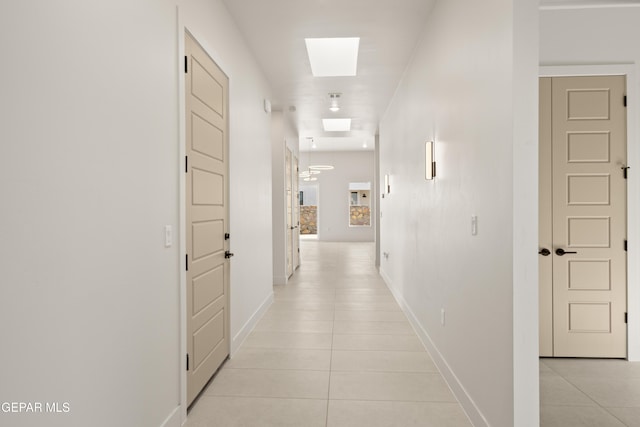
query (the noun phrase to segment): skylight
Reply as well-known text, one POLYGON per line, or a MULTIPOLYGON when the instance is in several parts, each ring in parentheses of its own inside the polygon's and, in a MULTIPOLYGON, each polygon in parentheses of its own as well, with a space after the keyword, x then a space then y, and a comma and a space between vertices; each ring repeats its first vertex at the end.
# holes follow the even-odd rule
POLYGON ((351 118, 342 119, 323 119, 323 124, 324 130, 328 132, 339 131, 351 131, 351 118))
POLYGON ((353 38, 306 38, 305 41, 313 75, 317 77, 356 76, 359 44, 360 38, 357 37, 353 38))

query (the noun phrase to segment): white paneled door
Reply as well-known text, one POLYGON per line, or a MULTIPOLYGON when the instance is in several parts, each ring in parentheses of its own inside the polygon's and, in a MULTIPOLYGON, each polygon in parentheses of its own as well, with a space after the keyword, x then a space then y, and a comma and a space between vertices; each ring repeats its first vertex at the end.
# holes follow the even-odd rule
POLYGON ((623 358, 627 355, 626 334, 626 133, 625 76, 599 76, 595 77, 558 77, 541 79, 540 152, 540 319, 541 355, 560 357, 600 357, 623 358))
POLYGON ((292 191, 293 193, 292 176, 293 171, 292 166, 292 151, 285 147, 285 187, 286 209, 286 272, 287 278, 291 277, 294 271, 293 234, 294 236, 293 210, 292 191))
POLYGON ((228 193, 228 78, 196 42, 188 34, 185 39, 186 57, 185 62, 186 150, 185 168, 186 176, 187 319, 187 400, 190 405, 229 354, 229 284, 228 219, 229 214, 228 193))

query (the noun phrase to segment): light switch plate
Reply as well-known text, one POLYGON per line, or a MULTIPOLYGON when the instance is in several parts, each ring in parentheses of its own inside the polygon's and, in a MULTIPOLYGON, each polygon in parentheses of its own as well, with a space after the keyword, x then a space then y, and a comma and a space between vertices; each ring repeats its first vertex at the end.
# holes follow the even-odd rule
POLYGON ((166 225, 165 228, 165 247, 167 247, 167 248, 172 246, 172 228, 170 225, 166 225))
POLYGON ((473 236, 477 235, 478 231, 477 222, 477 216, 473 215, 471 217, 471 233, 473 236))

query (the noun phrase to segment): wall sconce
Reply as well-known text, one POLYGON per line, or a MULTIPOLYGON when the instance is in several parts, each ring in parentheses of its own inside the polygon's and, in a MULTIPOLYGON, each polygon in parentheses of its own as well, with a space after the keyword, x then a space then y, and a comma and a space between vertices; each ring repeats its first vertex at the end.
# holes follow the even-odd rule
POLYGON ((434 160, 434 141, 427 141, 425 144, 425 180, 433 180, 436 175, 436 163, 434 160))
POLYGON ((386 194, 390 194, 390 179, 389 174, 385 174, 384 179, 384 189, 386 194))

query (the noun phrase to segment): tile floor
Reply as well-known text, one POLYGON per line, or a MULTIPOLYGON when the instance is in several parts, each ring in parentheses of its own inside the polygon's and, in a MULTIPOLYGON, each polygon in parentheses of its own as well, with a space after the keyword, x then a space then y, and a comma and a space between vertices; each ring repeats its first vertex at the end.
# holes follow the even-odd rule
MULTIPOLYGON (((367 243, 333 243, 303 240, 301 246, 303 264, 288 285, 274 287, 275 301, 235 356, 226 363, 193 406, 188 416, 187 427, 284 426, 306 427, 323 426, 454 427, 471 425, 373 266, 374 245, 367 243)), ((561 359, 540 359, 541 427, 640 427, 640 364, 617 360, 561 359)))
POLYGON ((274 287, 274 303, 252 332, 236 355, 223 366, 193 406, 188 416, 187 427, 234 426, 286 426, 307 427, 320 426, 373 426, 469 427, 470 423, 374 267, 374 246, 369 243, 353 243, 345 244, 302 240, 301 248, 303 264, 288 285, 274 287))
POLYGON ((601 427, 640 427, 640 363, 611 359, 544 359, 540 360, 541 427, 580 427, 584 426, 601 427))

